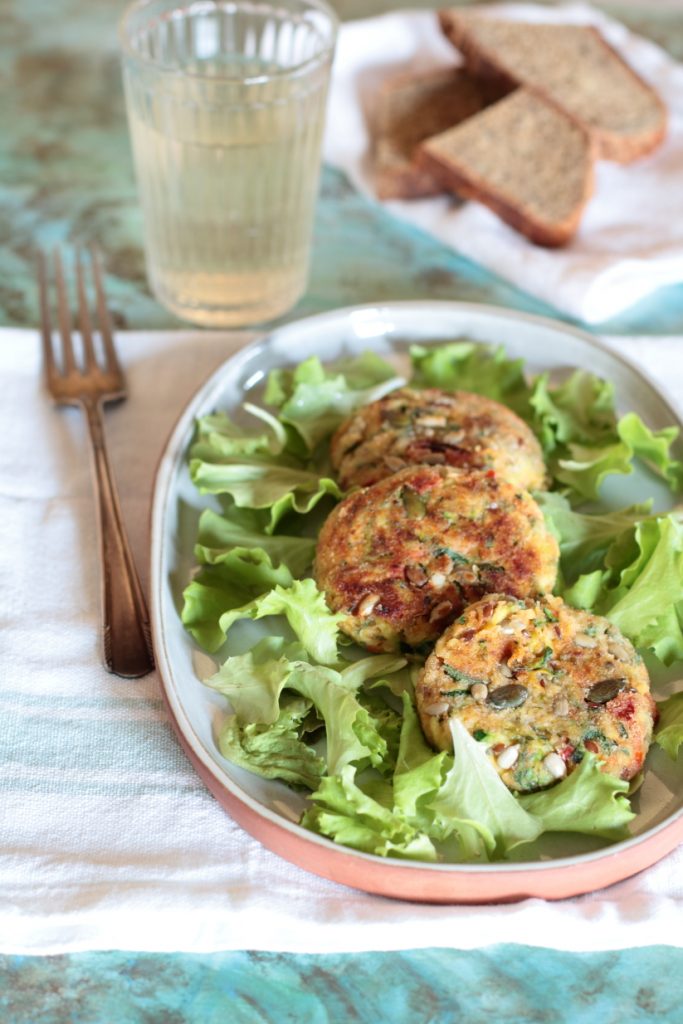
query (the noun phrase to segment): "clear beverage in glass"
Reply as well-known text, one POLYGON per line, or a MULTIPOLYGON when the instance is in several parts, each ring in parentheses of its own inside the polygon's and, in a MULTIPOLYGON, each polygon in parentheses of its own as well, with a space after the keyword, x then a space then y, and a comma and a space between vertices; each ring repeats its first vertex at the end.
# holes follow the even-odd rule
POLYGON ((291 309, 307 285, 313 217, 318 191, 321 140, 327 91, 338 20, 324 0, 287 0, 283 2, 141 0, 125 12, 120 29, 128 117, 144 224, 144 240, 149 282, 158 300, 179 317, 205 326, 239 326, 268 321, 291 309))

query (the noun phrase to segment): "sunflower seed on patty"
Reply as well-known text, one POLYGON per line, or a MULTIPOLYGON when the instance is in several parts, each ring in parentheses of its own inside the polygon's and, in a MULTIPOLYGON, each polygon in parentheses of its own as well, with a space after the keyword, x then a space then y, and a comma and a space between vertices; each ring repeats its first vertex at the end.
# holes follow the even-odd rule
POLYGON ((450 706, 448 702, 444 701, 440 701, 428 705, 423 708, 423 713, 431 717, 437 717, 448 711, 450 706))
POLYGON ((465 438, 465 430, 459 430, 457 431, 449 431, 443 434, 440 439, 445 444, 455 446, 459 445, 465 438))
POLYGON ((558 697, 553 704, 553 712, 559 717, 566 717, 569 713, 570 708, 568 700, 564 697, 558 697))
POLYGON ((507 747, 498 755, 496 760, 499 768, 503 770, 508 769, 514 766, 518 759, 520 749, 519 744, 514 744, 507 747))
POLYGON ((555 752, 552 752, 543 759, 543 765, 553 778, 558 779, 565 777, 567 773, 566 763, 560 755, 555 752))
POLYGON ((366 595, 359 603, 357 609, 357 614, 363 617, 366 617, 370 615, 380 600, 380 595, 376 594, 372 594, 370 595, 366 595))
POLYGON ((447 418, 443 415, 436 415, 424 414, 415 418, 415 424, 420 427, 445 427, 447 424, 447 418))
POLYGON ((441 601, 432 610, 429 619, 430 623, 445 618, 453 609, 453 604, 449 601, 441 601))
POLYGON ((412 565, 406 567, 404 574, 407 581, 414 586, 421 587, 425 586, 428 581, 428 575, 424 568, 420 565, 412 565))

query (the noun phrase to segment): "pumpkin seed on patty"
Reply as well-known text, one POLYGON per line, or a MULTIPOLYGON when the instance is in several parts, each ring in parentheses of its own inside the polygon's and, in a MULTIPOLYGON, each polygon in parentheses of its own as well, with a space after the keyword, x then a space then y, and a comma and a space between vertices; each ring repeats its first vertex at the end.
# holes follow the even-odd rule
POLYGON ((626 685, 626 678, 615 678, 613 679, 605 679, 593 684, 586 695, 586 700, 591 703, 596 704, 606 704, 615 697, 626 685))
POLYGON ((406 486, 401 491, 400 495, 403 506, 408 515, 414 518, 419 519, 424 517, 426 512, 426 503, 423 497, 410 487, 406 486))
POLYGON ((497 709, 513 708, 521 706, 529 696, 529 691, 523 685, 514 683, 498 687, 490 691, 488 695, 487 702, 497 709))

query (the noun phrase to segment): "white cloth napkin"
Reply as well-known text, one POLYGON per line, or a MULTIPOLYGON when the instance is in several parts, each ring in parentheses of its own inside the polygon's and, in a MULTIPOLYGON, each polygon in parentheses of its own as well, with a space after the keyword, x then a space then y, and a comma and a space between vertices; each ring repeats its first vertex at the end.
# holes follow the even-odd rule
MULTIPOLYGON (((90 949, 165 951, 264 950, 320 953, 436 947, 471 948, 509 941, 576 951, 683 942, 683 847, 653 868, 605 891, 555 904, 540 900, 489 907, 428 906, 378 898, 328 882, 280 860, 239 828, 206 791, 179 748, 164 711, 157 675, 129 682, 110 675, 101 667, 99 647, 99 565, 84 425, 77 410, 53 409, 40 386, 39 339, 34 332, 0 330, 0 438, 0 867, 0 954, 49 954, 90 949)), ((131 384, 129 402, 108 412, 106 427, 132 543, 143 578, 147 580, 148 514, 155 468, 168 432, 189 395, 235 347, 234 337, 208 334, 122 334, 118 344, 131 384)), ((683 394, 683 338, 618 340, 620 349, 646 365, 674 393, 683 394)))
MULTIPOLYGON (((475 202, 460 204, 446 197, 406 201, 389 201, 383 204, 392 214, 432 234, 447 245, 565 313, 589 323, 605 321, 663 286, 683 280, 683 68, 658 47, 584 4, 548 8, 530 4, 487 6, 489 14, 522 20, 585 23, 594 24, 643 78, 655 86, 669 109, 669 137, 655 153, 627 166, 598 161, 594 196, 587 207, 577 236, 567 248, 552 251, 536 246, 512 230, 485 207, 475 202)), ((369 134, 365 117, 381 82, 397 73, 418 72, 459 63, 459 54, 441 34, 434 11, 403 11, 342 25, 334 64, 323 155, 329 164, 344 171, 356 188, 369 197, 374 197, 369 134)))

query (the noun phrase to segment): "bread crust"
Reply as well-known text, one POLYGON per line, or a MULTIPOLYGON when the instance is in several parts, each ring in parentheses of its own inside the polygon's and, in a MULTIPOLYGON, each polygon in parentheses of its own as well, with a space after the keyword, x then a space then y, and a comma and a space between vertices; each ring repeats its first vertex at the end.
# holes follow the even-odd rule
POLYGON ((536 244, 548 248, 559 248, 569 243, 578 229, 585 206, 594 192, 594 142, 583 127, 568 119, 584 136, 586 148, 585 175, 581 200, 564 220, 549 222, 534 216, 533 212, 513 203, 486 181, 472 173, 465 166, 457 164, 457 158, 450 158, 447 163, 439 159, 424 145, 419 148, 418 163, 441 182, 444 188, 463 198, 477 201, 488 207, 510 226, 536 244))
POLYGON ((535 218, 511 203, 480 180, 478 181, 453 166, 446 168, 426 151, 421 148, 419 158, 424 167, 436 178, 438 177, 446 190, 451 191, 463 198, 477 201, 488 207, 510 226, 536 244, 548 248, 559 248, 568 244, 577 232, 585 205, 593 192, 592 172, 584 200, 581 205, 576 207, 572 215, 561 223, 552 225, 535 218))
POLYGON ((443 194, 444 190, 440 182, 426 168, 419 166, 414 158, 410 159, 400 152, 394 154, 389 152, 387 140, 379 138, 374 149, 374 181, 377 198, 381 200, 429 198, 443 194))
POLYGON ((430 197, 444 193, 441 183, 418 164, 414 156, 420 141, 472 116, 500 97, 487 83, 476 80, 462 66, 448 67, 420 73, 401 73, 387 80, 378 92, 369 124, 373 138, 373 163, 375 190, 379 199, 410 199, 430 197))
POLYGON ((647 92, 659 110, 660 122, 649 130, 635 135, 625 136, 587 124, 560 103, 537 83, 529 82, 508 73, 496 60, 494 55, 485 51, 469 33, 466 19, 462 18, 459 11, 446 9, 437 12, 442 32, 461 53, 469 70, 475 75, 508 89, 523 86, 559 109, 588 132, 594 140, 596 157, 620 163, 630 163, 650 153, 660 145, 666 136, 668 117, 667 108, 656 91, 640 77, 612 46, 608 43, 594 26, 585 26, 613 61, 619 64, 635 84, 647 92))

